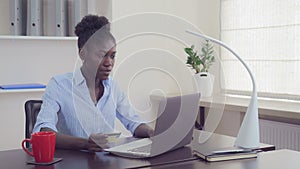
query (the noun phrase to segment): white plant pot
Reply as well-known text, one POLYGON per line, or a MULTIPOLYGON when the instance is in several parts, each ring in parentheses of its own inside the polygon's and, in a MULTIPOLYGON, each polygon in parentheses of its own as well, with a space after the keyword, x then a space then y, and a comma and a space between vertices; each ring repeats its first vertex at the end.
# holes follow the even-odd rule
POLYGON ((194 75, 195 78, 197 82, 198 87, 198 91, 201 93, 201 97, 211 97, 212 93, 213 93, 214 77, 213 75, 207 72, 201 72, 199 73, 194 75))

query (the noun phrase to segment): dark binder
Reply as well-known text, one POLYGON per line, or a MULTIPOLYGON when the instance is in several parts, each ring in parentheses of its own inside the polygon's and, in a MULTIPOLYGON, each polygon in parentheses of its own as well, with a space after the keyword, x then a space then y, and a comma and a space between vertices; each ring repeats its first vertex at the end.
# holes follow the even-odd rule
POLYGON ((68 3, 68 9, 69 7, 68 14, 69 18, 68 23, 68 35, 71 36, 75 36, 74 30, 75 26, 79 23, 84 16, 88 14, 88 4, 87 0, 69 0, 68 3))
POLYGON ((67 35, 67 31, 68 25, 67 26, 68 20, 68 11, 67 0, 56 0, 55 2, 56 7, 55 11, 56 17, 55 15, 56 21, 55 27, 56 32, 56 36, 65 36, 67 35))
POLYGON ((10 31, 11 35, 26 35, 26 18, 27 8, 26 1, 24 0, 11 0, 9 1, 10 11, 10 31))
POLYGON ((27 35, 34 36, 41 36, 44 34, 43 31, 43 0, 28 0, 27 16, 27 35))

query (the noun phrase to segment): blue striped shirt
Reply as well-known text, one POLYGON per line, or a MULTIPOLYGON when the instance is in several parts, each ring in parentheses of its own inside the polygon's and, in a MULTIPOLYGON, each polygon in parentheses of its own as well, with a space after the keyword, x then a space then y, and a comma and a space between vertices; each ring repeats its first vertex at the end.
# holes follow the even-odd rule
POLYGON ((43 101, 33 132, 41 131, 39 129, 46 127, 58 132, 69 135, 86 138, 92 133, 109 133, 114 131, 114 122, 117 117, 128 130, 133 134, 136 127, 142 123, 142 121, 130 105, 125 95, 111 78, 103 81, 102 82, 104 86, 104 91, 103 95, 95 105, 91 98, 85 79, 79 68, 73 73, 69 73, 53 77, 49 82, 43 97, 43 101))

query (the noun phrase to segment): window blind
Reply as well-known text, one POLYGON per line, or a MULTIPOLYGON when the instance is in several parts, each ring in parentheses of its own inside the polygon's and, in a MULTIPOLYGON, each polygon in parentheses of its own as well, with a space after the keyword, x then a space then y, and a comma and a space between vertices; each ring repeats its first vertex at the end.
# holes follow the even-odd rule
MULTIPOLYGON (((221 20, 221 40, 234 49, 249 66, 255 76, 259 95, 271 97, 284 98, 300 99, 300 0, 221 0, 220 16, 221 20)), ((245 93, 252 90, 252 85, 250 77, 244 68, 234 56, 225 49, 221 48, 220 55, 222 61, 223 71, 225 75, 225 83, 223 87, 229 92, 238 93, 245 93)))

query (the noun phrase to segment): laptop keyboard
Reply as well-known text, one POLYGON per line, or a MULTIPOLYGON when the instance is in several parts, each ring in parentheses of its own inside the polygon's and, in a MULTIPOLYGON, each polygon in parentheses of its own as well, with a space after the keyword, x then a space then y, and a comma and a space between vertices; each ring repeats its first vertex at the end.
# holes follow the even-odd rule
POLYGON ((136 148, 130 149, 127 151, 131 152, 146 153, 150 153, 151 148, 151 144, 150 144, 136 148))

